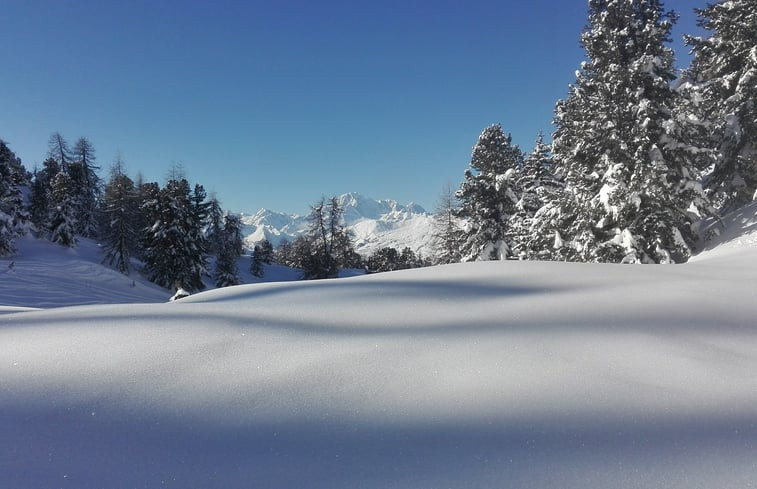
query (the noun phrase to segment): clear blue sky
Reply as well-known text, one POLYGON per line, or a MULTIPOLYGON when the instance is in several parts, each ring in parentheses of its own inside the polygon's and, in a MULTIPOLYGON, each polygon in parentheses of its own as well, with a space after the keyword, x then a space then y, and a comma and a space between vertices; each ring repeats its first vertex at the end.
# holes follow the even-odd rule
MULTIPOLYGON (((164 181, 167 170, 174 162, 183 165, 190 180, 216 192, 225 209, 252 212, 262 207, 299 214, 321 196, 356 191, 372 197, 416 202, 431 209, 445 183, 459 184, 478 134, 485 126, 499 121, 521 147, 529 151, 539 130, 550 133, 554 102, 565 95, 584 56, 578 39, 586 20, 586 0, 477 1, 276 1, 63 0, 51 1, 5 0, 0 15, 0 134, 30 170, 44 160, 48 135, 59 130, 71 143, 83 135, 94 144, 104 176, 119 151, 131 175, 141 170, 147 180, 164 181)), ((706 2, 679 0, 666 3, 682 15, 674 37, 695 29, 693 8, 706 2)), ((681 65, 688 62, 680 42, 675 43, 681 65)))

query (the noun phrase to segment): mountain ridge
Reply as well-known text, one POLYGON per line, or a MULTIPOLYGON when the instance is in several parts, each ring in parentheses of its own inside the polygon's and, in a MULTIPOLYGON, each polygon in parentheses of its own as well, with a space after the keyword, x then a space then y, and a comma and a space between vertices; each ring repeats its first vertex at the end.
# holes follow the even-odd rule
MULTIPOLYGON (((417 254, 428 256, 432 254, 433 215, 414 202, 402 204, 392 199, 374 199, 355 192, 349 192, 336 197, 344 212, 344 224, 352 236, 356 251, 363 255, 369 255, 380 248, 389 246, 401 249, 408 246, 417 254)), ((254 214, 240 213, 244 245, 250 249, 265 238, 277 247, 284 240, 291 242, 308 230, 308 215, 290 214, 262 208, 254 214)))

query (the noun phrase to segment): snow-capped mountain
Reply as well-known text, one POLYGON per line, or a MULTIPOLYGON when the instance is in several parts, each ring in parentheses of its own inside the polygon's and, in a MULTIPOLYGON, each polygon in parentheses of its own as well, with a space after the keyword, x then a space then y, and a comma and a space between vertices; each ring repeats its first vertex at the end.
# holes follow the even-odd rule
MULTIPOLYGON (((344 220, 348 229, 352 234, 356 250, 359 254, 368 255, 382 247, 393 247, 399 249, 410 247, 414 252, 427 256, 432 255, 432 215, 419 205, 412 203, 404 205, 389 199, 375 200, 356 193, 347 193, 337 197, 344 211, 344 220)), ((308 215, 290 215, 265 209, 261 209, 253 215, 241 213, 245 245, 250 248, 263 239, 268 239, 275 247, 284 239, 292 241, 308 229, 308 215)))

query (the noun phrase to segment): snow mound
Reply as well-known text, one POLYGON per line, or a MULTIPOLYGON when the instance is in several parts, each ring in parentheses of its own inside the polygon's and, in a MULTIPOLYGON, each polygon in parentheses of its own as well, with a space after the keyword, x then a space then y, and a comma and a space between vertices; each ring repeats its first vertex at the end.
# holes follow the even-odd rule
POLYGON ((248 285, 199 293, 173 303, 81 307, 0 315, 0 467, 3 488, 54 487, 235 487, 330 488, 516 487, 525 488, 744 488, 757 481, 757 306, 753 296, 757 269, 729 261, 703 260, 683 265, 644 266, 525 262, 480 262, 324 281, 248 285))

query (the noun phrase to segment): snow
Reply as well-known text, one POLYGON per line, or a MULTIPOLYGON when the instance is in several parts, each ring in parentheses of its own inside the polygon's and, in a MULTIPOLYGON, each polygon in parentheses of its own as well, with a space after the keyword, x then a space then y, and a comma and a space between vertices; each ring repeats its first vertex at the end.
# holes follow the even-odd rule
MULTIPOLYGON (((720 233, 695 260, 683 265, 649 266, 505 261, 468 263, 325 281, 255 284, 197 293, 173 303, 94 305, 0 314, 0 471, 3 488, 56 487, 192 487, 425 488, 438 487, 603 488, 752 488, 757 478, 757 310, 754 285, 757 274, 756 204, 723 219, 720 233)), ((23 264, 50 258, 48 263, 94 250, 52 250, 24 240, 14 270, 29 288, 30 302, 41 302, 45 287, 58 294, 58 282, 74 283, 63 265, 45 274, 27 275, 23 264)), ((110 274, 91 275, 87 290, 124 298, 110 274)), ((25 289, 8 287, 3 276, 0 303, 11 297, 21 308, 25 289)))

